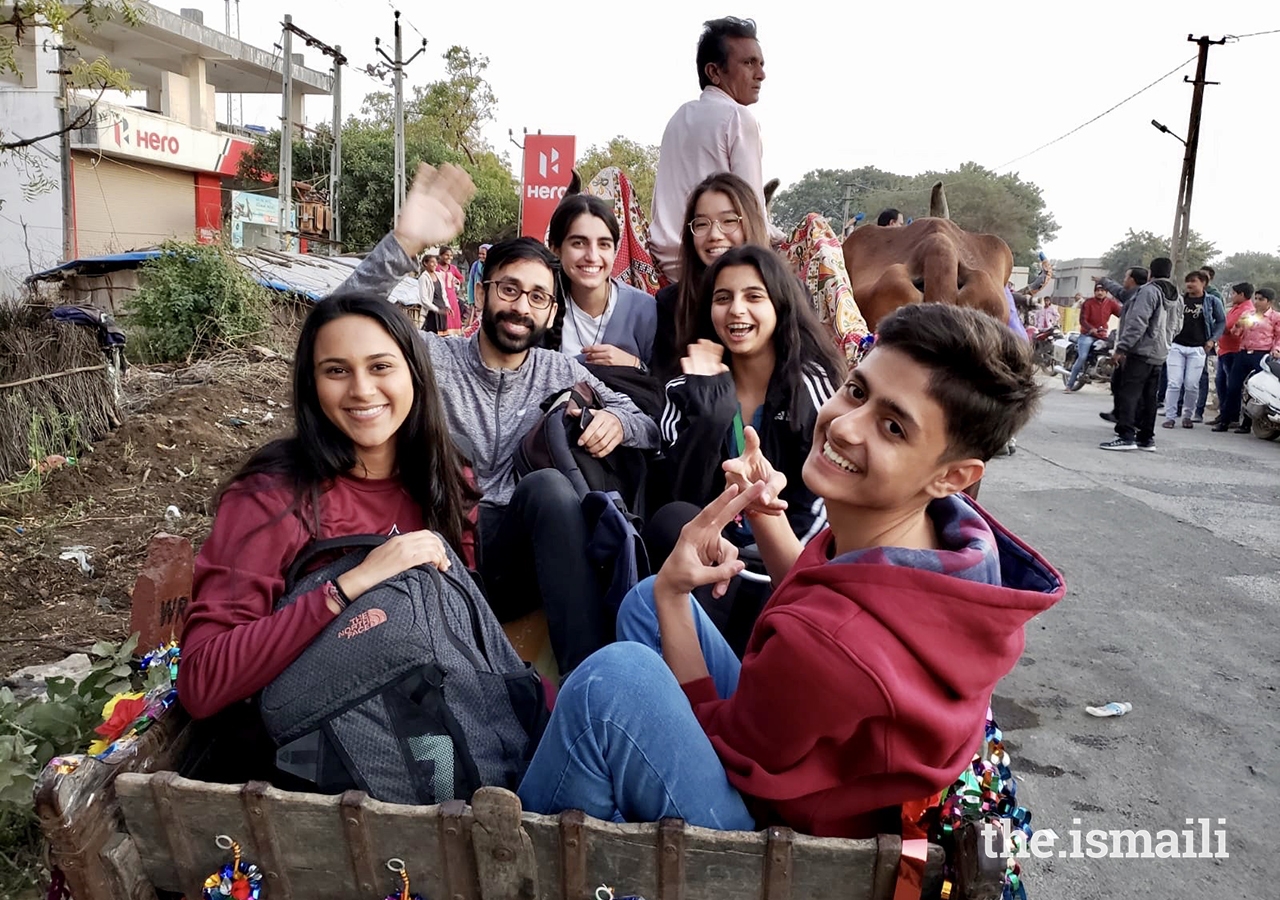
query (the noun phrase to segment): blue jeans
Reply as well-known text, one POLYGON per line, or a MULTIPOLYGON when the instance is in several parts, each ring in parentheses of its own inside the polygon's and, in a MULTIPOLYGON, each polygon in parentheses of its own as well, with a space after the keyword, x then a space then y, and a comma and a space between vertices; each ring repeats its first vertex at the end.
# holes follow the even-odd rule
POLYGON ((1074 388, 1083 372, 1088 360, 1095 338, 1086 334, 1079 334, 1077 341, 1077 359, 1068 378, 1067 388, 1074 388))
MULTIPOLYGON (((617 620, 618 642, 596 651, 571 674, 560 692, 551 720, 518 791, 525 810, 547 814, 578 808, 599 819, 620 822, 655 822, 666 817, 682 818, 690 824, 721 830, 755 830, 756 825, 739 793, 730 785, 725 770, 684 694, 661 654, 652 577, 633 587, 621 605, 617 620)), ((741 662, 693 598, 689 598, 702 651, 720 696, 727 699, 736 690, 741 662)))
POLYGON ((1197 418, 1203 418, 1204 412, 1207 402, 1209 394, 1209 377, 1207 364, 1208 360, 1206 355, 1205 363, 1200 377, 1199 392, 1199 398, 1196 405, 1195 414, 1197 418))
POLYGON ((1176 419, 1181 410, 1186 409, 1186 418, 1191 418, 1191 412, 1196 406, 1201 378, 1205 368, 1205 351, 1203 347, 1190 347, 1172 343, 1166 364, 1167 378, 1167 392, 1164 399, 1166 419, 1171 421, 1176 419))

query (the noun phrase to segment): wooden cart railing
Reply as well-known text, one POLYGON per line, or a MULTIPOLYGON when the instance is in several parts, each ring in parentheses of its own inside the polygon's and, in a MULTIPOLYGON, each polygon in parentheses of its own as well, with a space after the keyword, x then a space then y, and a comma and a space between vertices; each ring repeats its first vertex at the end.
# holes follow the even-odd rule
MULTIPOLYGON (((356 791, 337 796, 285 792, 260 782, 227 786, 185 779, 168 770, 191 742, 188 719, 176 707, 138 741, 135 753, 111 763, 87 759, 72 771, 47 770, 37 788, 37 808, 54 863, 63 869, 75 900, 155 900, 169 893, 198 898, 203 880, 229 859, 214 843, 218 834, 233 837, 265 874, 264 900, 381 898, 395 883, 385 864, 394 857, 405 860, 416 892, 431 900, 590 900, 600 884, 655 900, 893 900, 902 842, 892 834, 865 840, 813 838, 775 827, 761 832, 717 832, 670 820, 655 824, 613 824, 570 812, 554 817, 522 812, 517 796, 500 788, 481 789, 470 805, 456 801, 426 808, 384 803, 356 791)), ((1000 897, 999 875, 985 866, 951 893, 952 900, 986 900, 1000 897)), ((922 897, 938 898, 942 887, 942 849, 931 844, 925 866, 922 897)))

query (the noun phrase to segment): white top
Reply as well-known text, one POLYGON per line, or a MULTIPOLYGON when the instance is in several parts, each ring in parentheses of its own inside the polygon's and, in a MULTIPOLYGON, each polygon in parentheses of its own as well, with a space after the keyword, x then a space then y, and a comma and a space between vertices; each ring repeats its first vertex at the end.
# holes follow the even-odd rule
MULTIPOLYGON (((683 104, 667 124, 662 141, 655 183, 651 220, 650 247, 656 262, 668 278, 674 281, 678 278, 678 259, 686 206, 693 189, 709 175, 727 171, 740 177, 756 191, 762 211, 765 204, 763 195, 762 140, 758 123, 751 112, 718 87, 708 85, 698 99, 683 104)), ((771 240, 781 240, 783 234, 770 226, 771 240)))
POLYGON ((443 308, 435 305, 435 284, 440 283, 442 290, 446 285, 440 277, 439 270, 435 275, 424 270, 418 277, 420 303, 426 309, 432 311, 445 312, 449 311, 447 299, 447 295, 441 294, 444 301, 443 308))
POLYGON ((575 357, 581 354, 586 346, 601 343, 617 305, 618 294, 617 285, 611 282, 609 299, 601 316, 593 317, 578 307, 571 297, 568 300, 566 313, 561 336, 561 353, 575 357))

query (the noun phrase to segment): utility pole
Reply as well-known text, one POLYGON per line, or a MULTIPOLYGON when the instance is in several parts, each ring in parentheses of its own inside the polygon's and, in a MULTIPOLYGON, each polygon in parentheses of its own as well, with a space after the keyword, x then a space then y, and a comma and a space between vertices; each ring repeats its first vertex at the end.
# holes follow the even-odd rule
POLYGON ((853 199, 852 190, 854 186, 852 183, 841 183, 844 189, 843 204, 843 214, 841 224, 840 235, 842 240, 846 236, 847 232, 849 217, 849 204, 853 199))
POLYGON ((1189 246, 1191 205, 1204 93, 1204 86, 1219 83, 1206 81, 1208 53, 1211 46, 1225 44, 1226 39, 1212 40, 1206 36, 1196 37, 1189 34, 1187 40, 1198 45, 1199 51, 1196 74, 1194 81, 1184 76, 1184 82, 1193 83, 1193 95, 1186 141, 1186 146, 1180 180, 1173 232, 1171 238, 1171 256, 1176 279, 1179 265, 1186 259, 1189 246))
POLYGON ((288 231, 291 227, 292 195, 292 95, 293 91, 292 64, 292 17, 286 13, 283 24, 284 30, 282 38, 282 105, 278 191, 279 203, 278 250, 284 251, 288 250, 288 231))
POLYGON ((62 256, 64 261, 72 259, 75 253, 74 211, 72 189, 71 127, 72 121, 68 83, 70 72, 66 63, 66 52, 75 49, 67 47, 62 43, 60 35, 60 43, 57 49, 58 59, 57 73, 58 77, 60 144, 60 168, 62 211, 62 256))
MULTIPOLYGON (((333 141, 330 185, 331 239, 338 245, 341 241, 341 223, 339 197, 342 172, 342 157, 341 69, 346 60, 341 53, 341 48, 338 44, 334 49, 336 53, 334 66, 333 95, 333 141)), ((334 246, 329 252, 336 253, 338 248, 334 246)))
MULTIPOLYGON (((230 38, 232 21, 231 14, 231 0, 224 0, 225 10, 225 32, 230 38)), ((232 102, 232 95, 229 91, 226 96, 226 124, 229 129, 233 125, 232 118, 233 113, 232 102)))
POLYGON ((424 37, 421 47, 407 60, 402 58, 402 32, 400 22, 400 12, 396 9, 394 28, 394 59, 386 54, 380 45, 380 39, 375 38, 375 49, 390 64, 394 77, 394 135, 395 153, 394 202, 393 227, 406 194, 405 175, 406 159, 403 96, 403 69, 425 51, 428 42, 424 37))
POLYGON ((331 156, 330 195, 330 209, 334 220, 330 238, 335 242, 340 240, 338 201, 338 193, 341 175, 341 68, 349 62, 342 53, 340 46, 331 47, 292 23, 291 16, 286 16, 283 24, 286 36, 295 35, 305 43, 308 48, 317 50, 334 60, 332 89, 333 105, 333 148, 331 156))

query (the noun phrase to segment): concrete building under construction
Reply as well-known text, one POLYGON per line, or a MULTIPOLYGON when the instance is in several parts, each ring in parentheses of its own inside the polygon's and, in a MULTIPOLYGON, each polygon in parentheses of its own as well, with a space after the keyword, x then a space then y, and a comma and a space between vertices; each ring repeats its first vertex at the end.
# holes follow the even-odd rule
MULTIPOLYGON (((204 24, 199 10, 173 12, 139 1, 142 21, 133 27, 119 20, 102 23, 77 35, 75 57, 93 60, 100 56, 130 73, 131 93, 115 102, 99 102, 87 125, 71 133, 70 184, 62 185, 60 138, 56 135, 33 144, 21 157, 0 165, 0 294, 12 293, 27 275, 55 265, 64 258, 151 247, 169 238, 210 242, 219 239, 231 202, 223 180, 235 175, 240 157, 252 146, 252 132, 217 121, 227 95, 281 93, 282 63, 280 52, 254 47, 204 24), (70 204, 64 209, 63 190, 70 191, 70 204)), ((23 31, 17 53, 19 73, 0 73, 0 131, 7 142, 58 132, 60 122, 58 58, 59 34, 41 26, 23 31)), ((302 123, 304 96, 330 94, 332 75, 303 67, 300 53, 292 59, 292 123, 302 123)), ((71 93, 69 105, 72 117, 94 98, 71 93)), ((6 4, 0 1, 0 19, 6 18, 6 4)))

